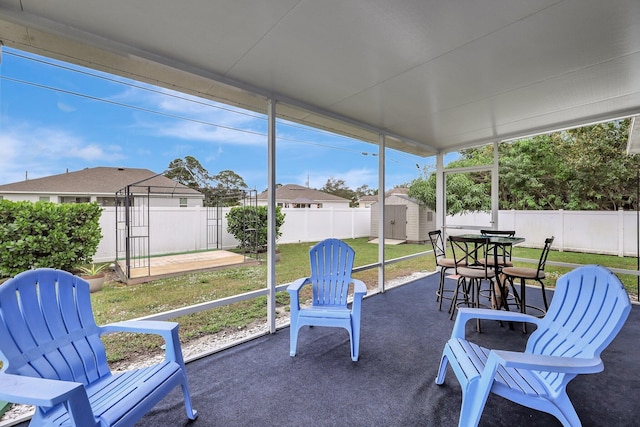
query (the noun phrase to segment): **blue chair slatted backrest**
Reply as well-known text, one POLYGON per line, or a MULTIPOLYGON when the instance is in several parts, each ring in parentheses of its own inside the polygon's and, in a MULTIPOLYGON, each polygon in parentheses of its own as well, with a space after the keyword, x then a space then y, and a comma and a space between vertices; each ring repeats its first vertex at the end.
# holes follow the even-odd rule
POLYGON ((327 239, 317 244, 309 251, 311 271, 311 279, 313 287, 312 305, 333 306, 346 307, 348 294, 350 283, 352 283, 351 274, 355 256, 354 250, 347 244, 337 239, 327 239))
POLYGON ((290 332, 290 355, 295 357, 297 349, 298 331, 302 326, 323 326, 344 328, 349 332, 351 348, 351 356, 353 361, 357 361, 359 356, 359 344, 362 300, 367 291, 366 285, 360 280, 351 278, 351 273, 356 252, 347 244, 337 239, 326 239, 312 247, 309 252, 311 273, 309 277, 300 278, 291 283, 287 288, 290 295, 290 317, 291 321, 290 332), (312 291, 311 307, 300 308, 300 292, 306 285, 311 285, 312 291), (350 309, 348 305, 349 290, 353 288, 353 300, 350 309))
MULTIPOLYGON (((598 356, 615 337, 623 325, 631 309, 629 298, 622 284, 612 272, 595 266, 588 266, 571 272, 561 277, 558 281, 553 299, 548 311, 528 340, 526 352, 536 354, 580 358, 590 358, 598 356)), ((553 390, 562 390, 576 375, 569 373, 559 373, 539 372, 553 390)))
POLYGON ((117 322, 102 326, 96 325, 92 311, 89 283, 68 272, 46 268, 40 268, 20 273, 0 285, 0 359, 3 365, 0 374, 0 400, 37 406, 31 425, 46 426, 131 426, 179 384, 182 389, 187 417, 193 420, 198 416, 192 407, 178 333, 178 323, 172 322, 137 320, 117 322), (99 335, 112 332, 140 333, 159 335, 165 340, 165 361, 114 375, 110 370, 105 349, 99 335))
POLYGON ((86 385, 110 374, 103 344, 99 337, 99 330, 93 318, 88 283, 75 276, 51 269, 39 269, 22 273, 0 287, 0 339, 3 343, 1 356, 4 362, 7 373, 52 379, 80 382, 86 385))

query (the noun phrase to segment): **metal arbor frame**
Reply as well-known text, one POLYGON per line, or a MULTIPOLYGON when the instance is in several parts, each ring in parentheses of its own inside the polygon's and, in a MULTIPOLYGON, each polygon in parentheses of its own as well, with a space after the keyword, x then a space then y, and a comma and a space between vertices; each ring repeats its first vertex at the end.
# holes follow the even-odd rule
MULTIPOLYGON (((151 213, 150 209, 153 199, 162 197, 179 198, 183 196, 193 196, 193 190, 178 186, 161 185, 152 183, 153 178, 163 174, 158 174, 135 183, 127 185, 116 193, 116 265, 122 275, 127 279, 131 278, 133 269, 147 269, 147 276, 151 276, 152 237, 150 231, 151 213)), ((207 249, 223 249, 223 212, 224 200, 219 200, 215 206, 206 207, 206 223, 207 249)), ((242 191, 241 206, 257 206, 257 194, 256 190, 242 191)), ((247 228, 258 229, 248 216, 245 222, 247 228)), ((249 252, 259 253, 259 248, 250 248, 249 252)), ((257 234, 251 241, 257 243, 257 234)))

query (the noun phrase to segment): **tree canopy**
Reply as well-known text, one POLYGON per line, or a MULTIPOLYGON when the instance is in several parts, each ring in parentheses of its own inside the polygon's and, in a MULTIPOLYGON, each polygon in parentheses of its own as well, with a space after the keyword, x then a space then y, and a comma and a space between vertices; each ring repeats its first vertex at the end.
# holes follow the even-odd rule
POLYGON ((327 180, 326 184, 319 190, 326 193, 331 194, 350 200, 350 206, 354 207, 357 202, 358 197, 355 191, 351 190, 346 184, 344 180, 332 177, 327 180))
POLYGON ((183 159, 179 158, 175 159, 170 162, 167 170, 164 174, 166 177, 174 180, 192 189, 199 190, 208 186, 211 182, 212 178, 208 172, 197 159, 191 156, 187 156, 183 159))
POLYGON ((232 206, 237 205, 244 196, 244 190, 248 187, 242 177, 233 171, 229 170, 222 170, 218 174, 212 175, 205 169, 197 159, 191 156, 187 156, 183 159, 179 158, 170 162, 165 176, 178 182, 188 187, 199 191, 205 195, 204 206, 232 206))
MULTIPOLYGON (((544 209, 589 210, 635 209, 637 202, 636 197, 640 164, 640 156, 625 154, 630 120, 620 120, 499 144, 499 209, 540 210, 544 209)), ((447 214, 490 209, 490 173, 474 173, 447 174, 447 214)), ((419 200, 431 208, 435 208, 435 175, 425 172, 410 184, 409 195, 419 200)), ((461 158, 448 164, 448 168, 478 165, 490 165, 493 160, 493 147, 491 145, 462 151, 461 158)))
POLYGON ((242 177, 236 173, 230 170, 223 170, 212 177, 217 184, 212 189, 212 198, 215 204, 227 206, 237 205, 240 200, 244 197, 244 190, 247 189, 247 185, 242 177))

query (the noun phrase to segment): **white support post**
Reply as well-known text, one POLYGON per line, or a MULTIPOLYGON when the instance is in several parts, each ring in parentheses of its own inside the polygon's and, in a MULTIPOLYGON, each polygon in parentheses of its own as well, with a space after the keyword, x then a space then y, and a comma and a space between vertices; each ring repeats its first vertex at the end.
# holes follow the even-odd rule
POLYGON ((446 209, 445 186, 444 163, 444 153, 438 153, 436 157, 436 228, 442 230, 443 234, 446 233, 444 229, 446 222, 446 209))
POLYGON ((493 229, 499 230, 499 163, 498 142, 493 142, 493 165, 491 177, 491 224, 493 229))
POLYGON ((384 245, 385 239, 385 145, 386 143, 384 134, 379 134, 379 149, 378 160, 379 173, 378 196, 378 206, 379 210, 378 214, 379 218, 378 231, 378 260, 379 264, 378 271, 378 290, 383 293, 385 290, 385 265, 384 267, 385 255, 384 245))
POLYGON ((271 98, 267 100, 268 130, 268 163, 267 167, 268 175, 268 190, 267 195, 268 199, 267 240, 267 285, 268 289, 267 306, 267 320, 270 333, 276 333, 276 294, 275 256, 276 238, 276 100, 271 98))

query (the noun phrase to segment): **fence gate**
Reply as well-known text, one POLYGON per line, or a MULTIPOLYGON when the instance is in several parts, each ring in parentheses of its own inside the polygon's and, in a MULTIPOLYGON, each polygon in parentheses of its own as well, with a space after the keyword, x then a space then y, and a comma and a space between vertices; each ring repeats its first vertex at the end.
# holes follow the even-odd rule
MULTIPOLYGON (((257 190, 238 190, 243 192, 239 200, 237 196, 232 196, 227 199, 219 199, 215 206, 210 206, 206 208, 207 216, 207 249, 221 249, 225 247, 223 239, 225 232, 224 228, 226 225, 225 214, 234 206, 250 207, 257 208, 257 190)), ((250 215, 245 213, 245 220, 244 218, 245 229, 257 230, 254 215, 250 215)), ((251 252, 257 252, 257 249, 253 248, 251 252)), ((257 236, 256 238, 251 240, 257 240, 257 236)))
POLYGON ((149 189, 146 193, 132 192, 130 186, 128 186, 116 194, 116 262, 127 278, 132 278, 132 269, 146 269, 146 275, 150 275, 149 206, 149 189))
POLYGON ((206 208, 207 220, 206 224, 207 230, 207 249, 222 249, 223 223, 222 221, 223 217, 222 206, 218 205, 216 206, 210 206, 206 208))
POLYGON ((406 217, 407 205, 385 205, 385 226, 384 237, 385 239, 406 240, 407 236, 406 231, 406 217))

